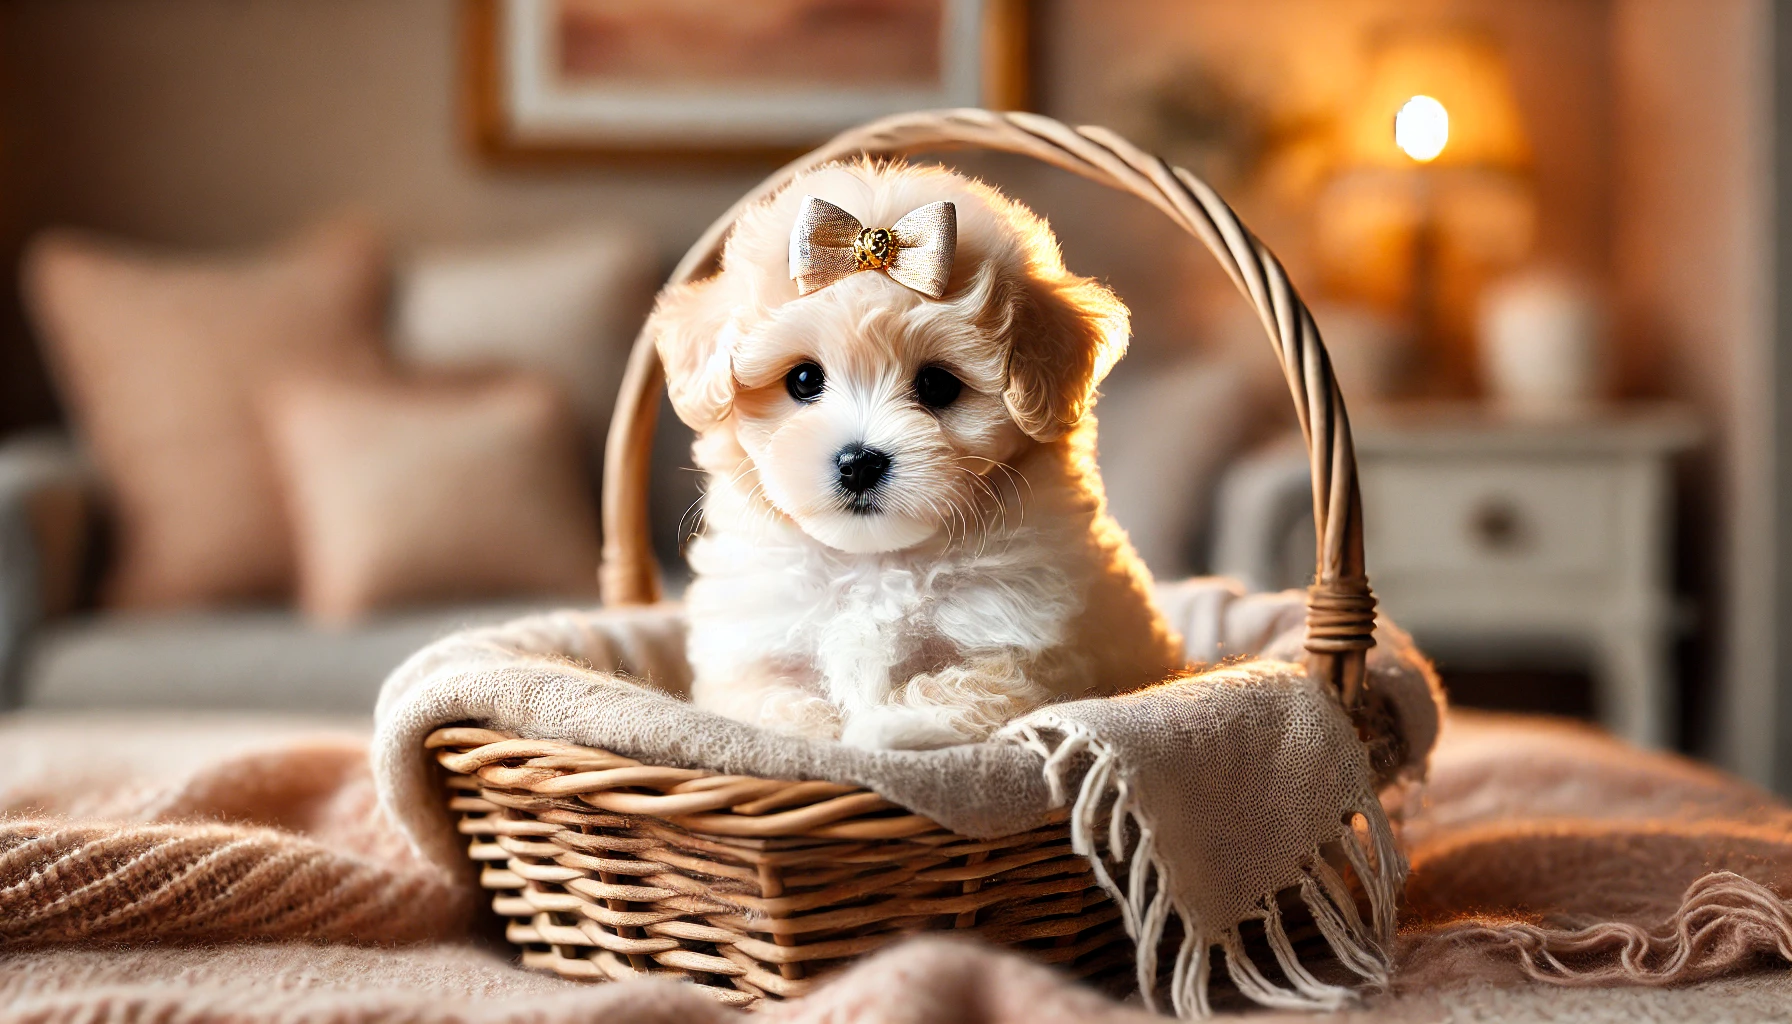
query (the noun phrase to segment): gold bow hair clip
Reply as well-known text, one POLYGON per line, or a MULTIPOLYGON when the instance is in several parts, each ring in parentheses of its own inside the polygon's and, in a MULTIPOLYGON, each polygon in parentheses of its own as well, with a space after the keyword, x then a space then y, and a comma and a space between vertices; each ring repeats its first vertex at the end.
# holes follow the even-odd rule
POLYGON ((850 213, 824 200, 806 195, 791 235, 789 251, 790 277, 797 282, 799 295, 807 295, 862 270, 882 270, 899 283, 935 300, 944 295, 956 249, 956 210, 951 202, 935 202, 911 211, 889 228, 867 228, 850 213))

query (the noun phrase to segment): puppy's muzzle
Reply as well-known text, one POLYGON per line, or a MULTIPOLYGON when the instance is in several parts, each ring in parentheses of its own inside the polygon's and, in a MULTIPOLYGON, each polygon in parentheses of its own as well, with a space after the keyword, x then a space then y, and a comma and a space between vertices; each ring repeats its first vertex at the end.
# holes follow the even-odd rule
POLYGON ((837 452, 838 486, 844 493, 860 501, 854 501, 855 506, 885 478, 891 465, 891 459, 887 454, 860 444, 852 444, 837 452))

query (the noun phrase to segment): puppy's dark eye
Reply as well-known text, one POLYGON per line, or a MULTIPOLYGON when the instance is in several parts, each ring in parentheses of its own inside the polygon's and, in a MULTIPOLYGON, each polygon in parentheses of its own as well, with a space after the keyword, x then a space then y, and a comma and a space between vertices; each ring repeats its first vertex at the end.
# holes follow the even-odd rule
POLYGON ((820 365, 813 362, 803 362, 792 369, 786 374, 785 383, 788 393, 799 402, 811 402, 816 400, 823 391, 825 383, 824 371, 820 365))
POLYGON ((915 377, 915 389, 918 400, 928 408, 941 409, 951 405, 960 396, 963 384, 955 375, 940 367, 925 367, 915 377))

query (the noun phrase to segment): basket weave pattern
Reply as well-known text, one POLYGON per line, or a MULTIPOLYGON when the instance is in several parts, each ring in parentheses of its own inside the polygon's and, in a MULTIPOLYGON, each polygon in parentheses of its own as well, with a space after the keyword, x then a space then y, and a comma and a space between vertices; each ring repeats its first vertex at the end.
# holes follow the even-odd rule
POLYGON ((521 948, 524 965, 575 978, 619 980, 661 974, 691 980, 726 1004, 749 1005, 764 997, 800 996, 829 970, 918 931, 955 930, 1015 949, 1084 978, 1128 971, 1132 953, 1116 907, 1096 884, 1085 859, 1071 851, 1068 826, 1056 821, 1028 832, 983 842, 961 836, 858 787, 824 782, 790 782, 653 766, 589 747, 465 727, 438 729, 427 742, 448 774, 450 804, 510 940, 521 948))

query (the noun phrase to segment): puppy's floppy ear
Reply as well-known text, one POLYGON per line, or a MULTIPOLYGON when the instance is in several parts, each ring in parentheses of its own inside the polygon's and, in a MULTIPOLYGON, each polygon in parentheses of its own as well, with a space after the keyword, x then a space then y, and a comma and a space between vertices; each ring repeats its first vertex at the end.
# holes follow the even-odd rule
POLYGON ((694 430, 701 432, 712 428, 728 415, 734 397, 735 387, 730 359, 734 330, 730 297, 719 276, 667 288, 660 294, 647 325, 666 372, 669 397, 678 416, 694 430))
POLYGON ((1039 441, 1055 441, 1074 427, 1087 413, 1094 400, 1096 388, 1125 351, 1129 334, 1129 313, 1124 305, 1111 291, 1091 279, 1065 275, 1054 280, 1029 280, 1016 301, 1009 327, 1011 339, 1004 402, 1012 418, 1028 435, 1039 441))

